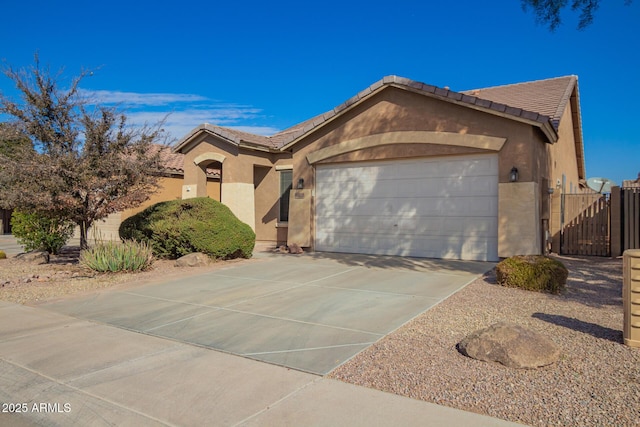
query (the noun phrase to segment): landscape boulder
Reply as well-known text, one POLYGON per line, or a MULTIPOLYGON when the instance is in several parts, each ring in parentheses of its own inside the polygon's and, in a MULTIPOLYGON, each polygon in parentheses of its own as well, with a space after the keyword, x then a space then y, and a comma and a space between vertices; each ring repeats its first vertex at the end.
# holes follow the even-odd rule
POLYGON ((177 267, 199 267, 208 265, 211 261, 210 257, 203 253, 195 252, 196 253, 191 253, 183 256, 179 258, 174 262, 177 267))
POLYGON ((302 248, 296 243, 292 243, 288 245, 289 253, 292 254, 301 254, 304 252, 302 248))
POLYGON ((554 363, 559 359, 560 351, 550 340, 538 333, 518 325, 505 322, 499 322, 488 327, 474 332, 461 341, 458 345, 458 351, 467 356, 479 360, 497 362, 512 368, 536 368, 554 363))
POLYGON ((36 265, 47 264, 50 262, 50 254, 46 251, 33 251, 19 254, 14 258, 23 262, 32 264, 36 265))

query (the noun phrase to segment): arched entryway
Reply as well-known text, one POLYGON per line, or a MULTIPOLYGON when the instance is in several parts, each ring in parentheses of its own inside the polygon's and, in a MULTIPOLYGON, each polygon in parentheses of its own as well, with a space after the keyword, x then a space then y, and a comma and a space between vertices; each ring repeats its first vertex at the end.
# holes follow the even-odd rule
POLYGON ((209 197, 219 201, 222 201, 223 164, 226 156, 216 153, 208 152, 194 158, 194 162, 197 167, 196 174, 196 180, 195 184, 186 184, 183 189, 183 198, 200 197, 209 197))

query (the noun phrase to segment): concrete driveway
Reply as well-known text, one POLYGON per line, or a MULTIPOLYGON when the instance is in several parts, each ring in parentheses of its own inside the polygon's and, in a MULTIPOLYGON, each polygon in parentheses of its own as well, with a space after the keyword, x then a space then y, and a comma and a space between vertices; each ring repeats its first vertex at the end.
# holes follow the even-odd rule
POLYGON ((199 276, 102 293, 43 305, 45 309, 78 318, 102 323, 133 331, 217 350, 314 374, 324 375, 370 345, 463 287, 479 275, 493 267, 493 263, 417 259, 339 254, 306 254, 299 256, 261 253, 255 262, 236 264, 199 276))

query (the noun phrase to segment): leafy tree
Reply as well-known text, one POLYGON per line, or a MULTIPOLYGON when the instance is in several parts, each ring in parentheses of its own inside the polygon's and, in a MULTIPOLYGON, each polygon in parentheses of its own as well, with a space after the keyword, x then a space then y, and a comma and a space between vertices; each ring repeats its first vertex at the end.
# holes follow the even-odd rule
POLYGON ((26 135, 22 134, 13 126, 9 123, 0 123, 0 155, 12 157, 19 157, 33 154, 33 147, 30 140, 26 135))
POLYGON ((128 125, 126 116, 113 108, 93 104, 81 96, 78 85, 88 73, 84 72, 72 79, 68 89, 62 89, 59 82, 62 74, 52 75, 48 68, 41 68, 37 54, 34 65, 27 69, 4 68, 4 74, 14 83, 20 94, 20 100, 16 101, 0 92, 0 111, 13 119, 9 126, 29 138, 30 142, 22 149, 8 153, 0 150, 0 208, 17 208, 25 212, 35 212, 49 217, 70 220, 80 227, 81 248, 87 248, 87 229, 96 221, 104 218, 111 213, 134 207, 146 200, 158 187, 159 151, 151 146, 164 137, 159 125, 134 128, 128 125))
MULTIPOLYGON (((548 25, 550 31, 555 31, 561 24, 561 11, 566 8, 569 3, 569 0, 521 0, 522 7, 525 11, 532 9, 536 18, 536 22, 548 25)), ((593 22, 594 15, 600 4, 600 0, 571 0, 571 10, 575 12, 580 12, 580 16, 578 26, 578 30, 583 30, 593 22)), ((632 0, 624 0, 624 4, 628 6, 632 3, 632 0)))

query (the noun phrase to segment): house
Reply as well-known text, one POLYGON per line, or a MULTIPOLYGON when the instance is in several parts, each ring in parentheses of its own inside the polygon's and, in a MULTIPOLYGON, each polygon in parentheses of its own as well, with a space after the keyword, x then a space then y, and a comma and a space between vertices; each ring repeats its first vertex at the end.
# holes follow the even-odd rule
MULTIPOLYGON (((224 203, 243 221, 253 227, 258 240, 278 245, 295 243, 315 251, 320 251, 493 261, 516 254, 537 254, 559 250, 561 221, 560 194, 586 191, 583 141, 577 76, 571 76, 458 92, 395 76, 387 76, 333 109, 269 137, 203 123, 179 141, 173 151, 161 154, 165 168, 158 192, 142 206, 114 214, 94 226, 88 238, 117 239, 120 222, 153 203, 170 199, 209 196, 224 203)), ((2 216, 3 228, 9 222, 2 216)))
POLYGON ((585 186, 585 167, 577 76, 571 76, 458 92, 395 76, 387 76, 333 109, 268 138, 210 124, 199 125, 179 142, 173 151, 184 155, 183 198, 210 195, 205 169, 214 168, 221 172, 220 200, 256 231, 257 239, 275 244, 294 243, 319 251, 495 261, 516 254, 544 254, 560 224, 552 219, 551 194, 581 191, 585 186))

